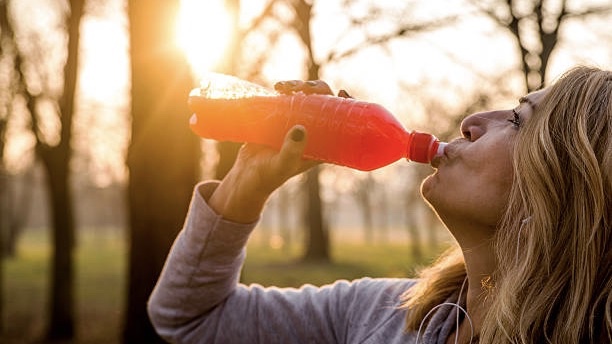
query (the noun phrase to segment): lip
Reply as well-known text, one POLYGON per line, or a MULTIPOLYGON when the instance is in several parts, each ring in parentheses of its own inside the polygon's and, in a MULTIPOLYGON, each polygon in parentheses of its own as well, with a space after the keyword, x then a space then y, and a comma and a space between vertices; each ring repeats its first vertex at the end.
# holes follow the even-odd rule
POLYGON ((431 166, 435 168, 439 168, 440 164, 451 159, 455 156, 458 148, 458 144, 460 143, 461 139, 455 139, 450 142, 445 146, 443 155, 441 156, 436 156, 431 162, 431 166))
POLYGON ((443 153, 442 155, 436 155, 432 160, 430 164, 432 167, 437 169, 440 165, 441 162, 447 158, 447 154, 446 151, 448 147, 448 143, 444 148, 443 153))
POLYGON ((437 169, 439 166, 442 160, 446 158, 445 157, 446 153, 443 153, 445 154, 441 156, 437 156, 433 158, 430 164, 432 167, 437 169))

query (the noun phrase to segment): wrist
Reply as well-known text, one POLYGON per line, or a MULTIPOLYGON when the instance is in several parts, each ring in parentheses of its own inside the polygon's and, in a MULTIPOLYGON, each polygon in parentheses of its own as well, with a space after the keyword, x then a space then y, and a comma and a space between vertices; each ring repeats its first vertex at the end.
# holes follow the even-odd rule
POLYGON ((258 220, 269 196, 270 195, 256 191, 242 183, 240 178, 235 176, 230 172, 221 182, 211 196, 208 202, 211 209, 227 220, 238 223, 251 223, 258 220))

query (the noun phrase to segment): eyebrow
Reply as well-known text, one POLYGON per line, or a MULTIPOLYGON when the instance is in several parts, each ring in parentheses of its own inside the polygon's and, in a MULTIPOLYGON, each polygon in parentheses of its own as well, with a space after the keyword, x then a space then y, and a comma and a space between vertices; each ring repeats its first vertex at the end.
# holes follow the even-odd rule
POLYGON ((526 96, 522 96, 524 97, 519 98, 519 103, 525 103, 529 104, 529 106, 533 109, 531 110, 535 109, 535 103, 526 96))

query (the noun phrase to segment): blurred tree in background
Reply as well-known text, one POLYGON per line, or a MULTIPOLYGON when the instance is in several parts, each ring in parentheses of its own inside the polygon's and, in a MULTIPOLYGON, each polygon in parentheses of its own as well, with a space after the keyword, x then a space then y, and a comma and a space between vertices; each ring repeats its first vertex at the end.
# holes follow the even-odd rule
MULTIPOLYGON (((8 99, 22 98, 30 118, 31 129, 36 141, 35 148, 37 156, 43 164, 46 173, 50 199, 53 245, 51 281, 49 292, 49 319, 46 337, 50 340, 60 340, 74 338, 74 267, 73 256, 75 241, 73 206, 70 187, 70 173, 69 166, 72 154, 71 141, 78 67, 80 22, 84 9, 84 0, 73 0, 66 3, 57 5, 59 27, 65 38, 59 46, 60 54, 65 56, 64 60, 57 65, 50 64, 45 58, 47 47, 43 45, 47 42, 36 29, 15 21, 17 17, 12 13, 14 1, 4 1, 0 4, 3 62, 12 67, 7 80, 8 99), (56 122, 55 131, 49 127, 49 122, 56 122), (56 70, 59 66, 62 70, 58 79, 56 70), (20 29, 27 32, 16 32, 20 29)), ((3 116, 8 116, 11 109, 3 116)))
POLYGON ((186 59, 175 43, 175 27, 180 1, 166 1, 130 0, 128 9, 130 25, 131 65, 132 135, 127 162, 129 169, 129 196, 130 230, 128 283, 124 337, 125 343, 152 343, 161 341, 151 326, 146 310, 146 303, 160 272, 170 247, 183 223, 194 186, 198 178, 199 152, 198 139, 189 131, 188 120, 187 96, 193 85, 193 79, 186 59))
POLYGON ((555 48, 563 36, 562 28, 569 20, 583 21, 591 17, 602 17, 612 11, 612 4, 602 5, 591 5, 585 6, 580 3, 571 4, 568 0, 545 1, 541 0, 505 0, 479 1, 469 0, 474 6, 500 26, 510 32, 515 39, 520 56, 521 68, 527 92, 531 92, 543 87, 546 80, 548 65, 555 48))

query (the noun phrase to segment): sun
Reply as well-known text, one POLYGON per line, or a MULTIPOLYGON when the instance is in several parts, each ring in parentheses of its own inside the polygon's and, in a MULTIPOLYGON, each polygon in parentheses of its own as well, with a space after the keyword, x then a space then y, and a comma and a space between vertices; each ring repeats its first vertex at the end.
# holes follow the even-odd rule
POLYGON ((230 39, 231 29, 231 20, 221 0, 181 0, 181 5, 179 13, 177 28, 177 41, 180 48, 184 51, 191 66, 194 72, 198 77, 209 71, 214 70, 225 52, 230 39))

